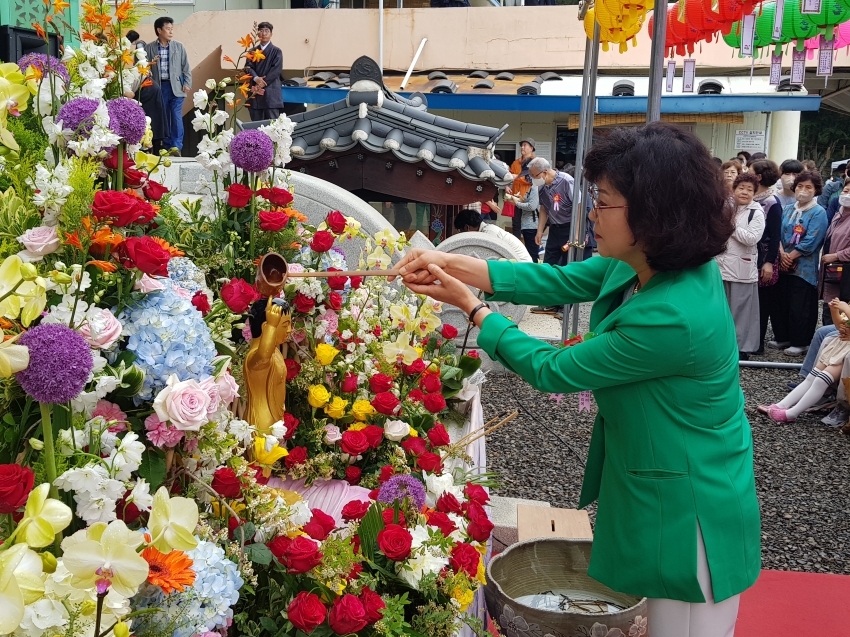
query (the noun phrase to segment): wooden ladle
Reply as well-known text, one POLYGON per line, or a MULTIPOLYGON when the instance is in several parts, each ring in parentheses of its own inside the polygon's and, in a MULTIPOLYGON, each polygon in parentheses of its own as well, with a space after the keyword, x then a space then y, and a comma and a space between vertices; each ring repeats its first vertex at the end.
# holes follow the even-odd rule
POLYGON ((400 276, 398 269, 380 270, 339 271, 325 272, 290 272, 286 261, 279 253, 268 253, 260 259, 256 280, 256 286, 259 293, 264 296, 276 296, 281 290, 289 278, 320 278, 366 276, 400 276))

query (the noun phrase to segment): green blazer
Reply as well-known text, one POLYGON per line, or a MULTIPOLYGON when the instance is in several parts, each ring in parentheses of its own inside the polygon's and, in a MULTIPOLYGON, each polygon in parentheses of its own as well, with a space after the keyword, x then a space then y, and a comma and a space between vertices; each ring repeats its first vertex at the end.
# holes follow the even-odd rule
POLYGON ((705 601, 697 579, 697 523, 702 531, 716 602, 750 588, 760 573, 760 520, 754 480, 752 436, 740 386, 735 329, 718 267, 714 261, 694 269, 656 274, 645 287, 622 304, 624 292, 638 281, 634 270, 622 261, 598 257, 563 267, 489 261, 493 300, 546 306, 594 301, 589 325, 597 337, 572 347, 559 349, 522 333, 513 322, 496 313, 486 316, 477 342, 487 353, 542 392, 565 393, 592 390, 598 405, 579 504, 581 508, 599 499, 589 575, 617 591, 652 598, 666 598, 694 603, 705 601))

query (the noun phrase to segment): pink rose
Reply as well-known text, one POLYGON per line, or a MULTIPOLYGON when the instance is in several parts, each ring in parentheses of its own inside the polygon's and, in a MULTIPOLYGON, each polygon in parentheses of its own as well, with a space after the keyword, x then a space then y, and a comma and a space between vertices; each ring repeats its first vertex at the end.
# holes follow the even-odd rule
POLYGON ((326 425, 324 428, 326 433, 324 438, 325 444, 332 445, 338 442, 342 439, 342 435, 338 426, 332 425, 326 425))
POLYGON ((16 239, 26 248, 19 255, 23 260, 28 262, 39 261, 45 256, 54 252, 60 247, 60 240, 57 233, 56 227, 42 226, 29 229, 16 239))
POLYGON ((212 414, 216 412, 221 404, 221 397, 218 385, 213 377, 208 377, 200 382, 199 386, 206 392, 209 397, 209 404, 207 408, 207 413, 212 414))
POLYGON ((154 278, 147 275, 148 274, 143 274, 141 278, 134 285, 135 290, 145 293, 149 293, 162 290, 164 287, 161 283, 154 278))
POLYGON ((101 349, 107 349, 113 345, 121 336, 122 330, 122 325, 109 309, 101 308, 103 309, 96 309, 88 313, 87 319, 78 329, 78 331, 92 348, 101 349))
POLYGON ((169 377, 167 385, 156 397, 153 404, 156 414, 161 421, 170 421, 179 431, 198 431, 200 427, 208 422, 208 409, 210 402, 210 396, 194 379, 179 381, 177 376, 173 374, 169 377))
POLYGON ((234 378, 229 372, 225 371, 216 380, 219 390, 219 394, 223 403, 227 405, 231 404, 235 399, 239 397, 239 388, 237 383, 234 378))

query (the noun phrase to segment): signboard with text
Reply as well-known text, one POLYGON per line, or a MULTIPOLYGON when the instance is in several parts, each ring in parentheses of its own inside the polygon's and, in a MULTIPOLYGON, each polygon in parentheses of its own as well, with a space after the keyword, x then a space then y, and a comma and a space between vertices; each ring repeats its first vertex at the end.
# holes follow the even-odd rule
POLYGON ((750 152, 763 152, 765 143, 765 131, 761 130, 736 130, 734 150, 742 150, 750 152))

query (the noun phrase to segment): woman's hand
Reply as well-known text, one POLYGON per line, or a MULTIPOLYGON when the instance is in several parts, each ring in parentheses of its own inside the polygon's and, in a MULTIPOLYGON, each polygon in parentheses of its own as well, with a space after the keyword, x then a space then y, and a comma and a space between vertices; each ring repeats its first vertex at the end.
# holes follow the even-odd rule
POLYGON ((788 253, 782 252, 780 256, 781 271, 789 271, 793 266, 794 260, 788 253))
POLYGON ((448 274, 434 262, 427 266, 429 283, 410 282, 406 276, 403 283, 412 291, 417 294, 426 295, 435 300, 453 305, 457 307, 467 314, 481 302, 466 284, 448 274))
POLYGON ((765 262, 761 269, 761 279, 762 283, 769 283, 773 276, 774 271, 773 264, 765 262))
MULTIPOLYGON (((447 269, 450 258, 449 254, 435 250, 427 250, 419 248, 411 248, 396 266, 405 284, 429 285, 436 279, 427 268, 433 263, 443 269, 447 269)), ((395 277, 390 277, 391 282, 395 277)))
POLYGON ((829 263, 833 263, 838 261, 838 255, 836 254, 824 254, 821 259, 822 263, 828 264, 829 263))

